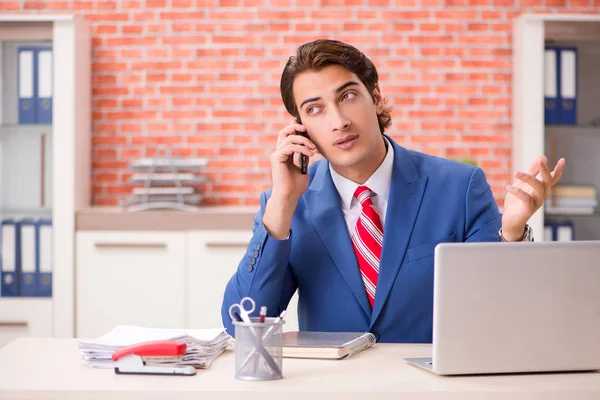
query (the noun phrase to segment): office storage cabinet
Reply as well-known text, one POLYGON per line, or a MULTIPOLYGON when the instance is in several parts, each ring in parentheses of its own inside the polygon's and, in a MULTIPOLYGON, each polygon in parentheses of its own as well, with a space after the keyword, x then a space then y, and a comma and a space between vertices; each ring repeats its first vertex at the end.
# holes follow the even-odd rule
POLYGON ((77 211, 90 206, 91 84, 91 30, 86 17, 66 14, 0 12, 0 220, 14 227, 3 240, 2 272, 5 291, 0 286, 0 346, 20 336, 56 337, 73 336, 74 320, 75 219, 77 211), (11 239, 26 231, 26 239, 19 244, 11 239), (31 225, 36 227, 32 236, 31 225), (18 250, 22 257, 16 258, 18 250))
POLYGON ((85 231, 77 233, 76 312, 76 336, 88 338, 101 336, 118 324, 128 324, 162 328, 176 328, 185 326, 186 295, 185 290, 185 252, 186 232, 163 232, 85 231))
MULTIPOLYGON (((226 284, 236 270, 252 235, 250 230, 206 230, 202 231, 81 231, 77 232, 76 287, 76 337, 97 337, 107 332, 118 324, 128 324, 170 328, 213 328, 222 326, 221 307, 226 284)), ((289 304, 286 319, 285 330, 297 330, 297 294, 289 304)))
POLYGON ((222 325, 221 312, 221 305, 226 284, 235 271, 246 250, 247 245, 252 235, 251 231, 242 230, 238 231, 192 231, 188 233, 187 260, 188 277, 185 288, 188 292, 188 326, 195 328, 210 328, 222 325))

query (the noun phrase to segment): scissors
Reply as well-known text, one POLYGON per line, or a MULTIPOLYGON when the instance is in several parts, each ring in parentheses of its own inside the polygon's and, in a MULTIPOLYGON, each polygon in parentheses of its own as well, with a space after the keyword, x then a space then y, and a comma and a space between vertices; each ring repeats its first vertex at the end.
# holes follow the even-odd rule
POLYGON ((229 313, 230 317, 234 320, 238 320, 234 313, 235 307, 239 310, 237 314, 241 317, 242 321, 247 323, 251 323, 251 320, 249 316, 255 309, 256 303, 251 297, 245 297, 241 299, 240 303, 236 303, 231 305, 229 309, 229 313), (244 305, 244 303, 250 303, 251 308, 247 309, 244 305))

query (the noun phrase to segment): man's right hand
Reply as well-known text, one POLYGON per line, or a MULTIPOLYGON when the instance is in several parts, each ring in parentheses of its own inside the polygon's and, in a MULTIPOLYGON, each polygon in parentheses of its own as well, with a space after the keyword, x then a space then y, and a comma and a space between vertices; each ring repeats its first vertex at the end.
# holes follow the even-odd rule
POLYGON ((281 240, 286 239, 289 234, 292 218, 299 198, 307 190, 309 179, 307 174, 301 174, 299 154, 304 154, 310 158, 316 154, 316 146, 307 138, 296 134, 296 131, 306 132, 306 128, 302 125, 294 123, 281 130, 278 136, 277 147, 271 157, 272 183, 272 193, 267 203, 263 219, 263 223, 271 236, 281 240))

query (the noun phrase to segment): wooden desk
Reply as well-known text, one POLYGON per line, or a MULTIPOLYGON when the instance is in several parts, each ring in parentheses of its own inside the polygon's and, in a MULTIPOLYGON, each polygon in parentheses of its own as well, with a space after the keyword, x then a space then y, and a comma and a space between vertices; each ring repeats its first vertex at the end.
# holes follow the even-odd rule
POLYGON ((0 350, 0 399, 107 399, 111 400, 130 399, 259 400, 322 399, 358 400, 459 399, 464 400, 479 399, 600 399, 600 373, 542 374, 490 376, 440 377, 407 364, 403 361, 404 357, 430 356, 430 345, 378 345, 349 359, 341 361, 325 361, 284 359, 283 367, 284 379, 270 382, 247 382, 234 379, 234 353, 228 352, 219 357, 208 370, 199 370, 194 377, 163 376, 117 375, 110 369, 93 369, 83 364, 73 339, 52 339, 20 338, 0 350))

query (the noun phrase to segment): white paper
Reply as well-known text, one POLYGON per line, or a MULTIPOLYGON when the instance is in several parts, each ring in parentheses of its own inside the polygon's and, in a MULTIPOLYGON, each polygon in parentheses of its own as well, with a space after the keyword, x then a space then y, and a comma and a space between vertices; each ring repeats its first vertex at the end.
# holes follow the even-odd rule
POLYGON ((19 54, 19 98, 33 98, 33 51, 21 51, 19 54))
POLYGON ((209 343, 219 339, 220 335, 225 332, 225 328, 207 329, 171 329, 151 328, 128 325, 117 325, 111 331, 97 339, 87 340, 76 340, 81 343, 104 346, 120 347, 127 346, 143 342, 161 340, 174 340, 188 336, 196 340, 196 341, 209 343))
POLYGON ((206 329, 170 329, 150 328, 127 325, 118 325, 106 334, 96 339, 86 340, 76 339, 77 345, 82 355, 82 359, 91 367, 100 368, 108 368, 116 366, 111 357, 115 350, 123 347, 146 342, 161 340, 173 340, 186 343, 186 352, 183 356, 183 360, 166 362, 162 361, 147 361, 146 364, 191 365, 197 368, 208 368, 217 357, 224 352, 231 336, 227 334, 224 328, 206 329))
POLYGON ((21 267, 23 272, 29 272, 34 273, 36 270, 36 262, 35 257, 36 253, 35 244, 35 226, 31 225, 21 225, 21 267))
POLYGON ((38 53, 38 98, 52 98, 52 50, 43 50, 38 53))

